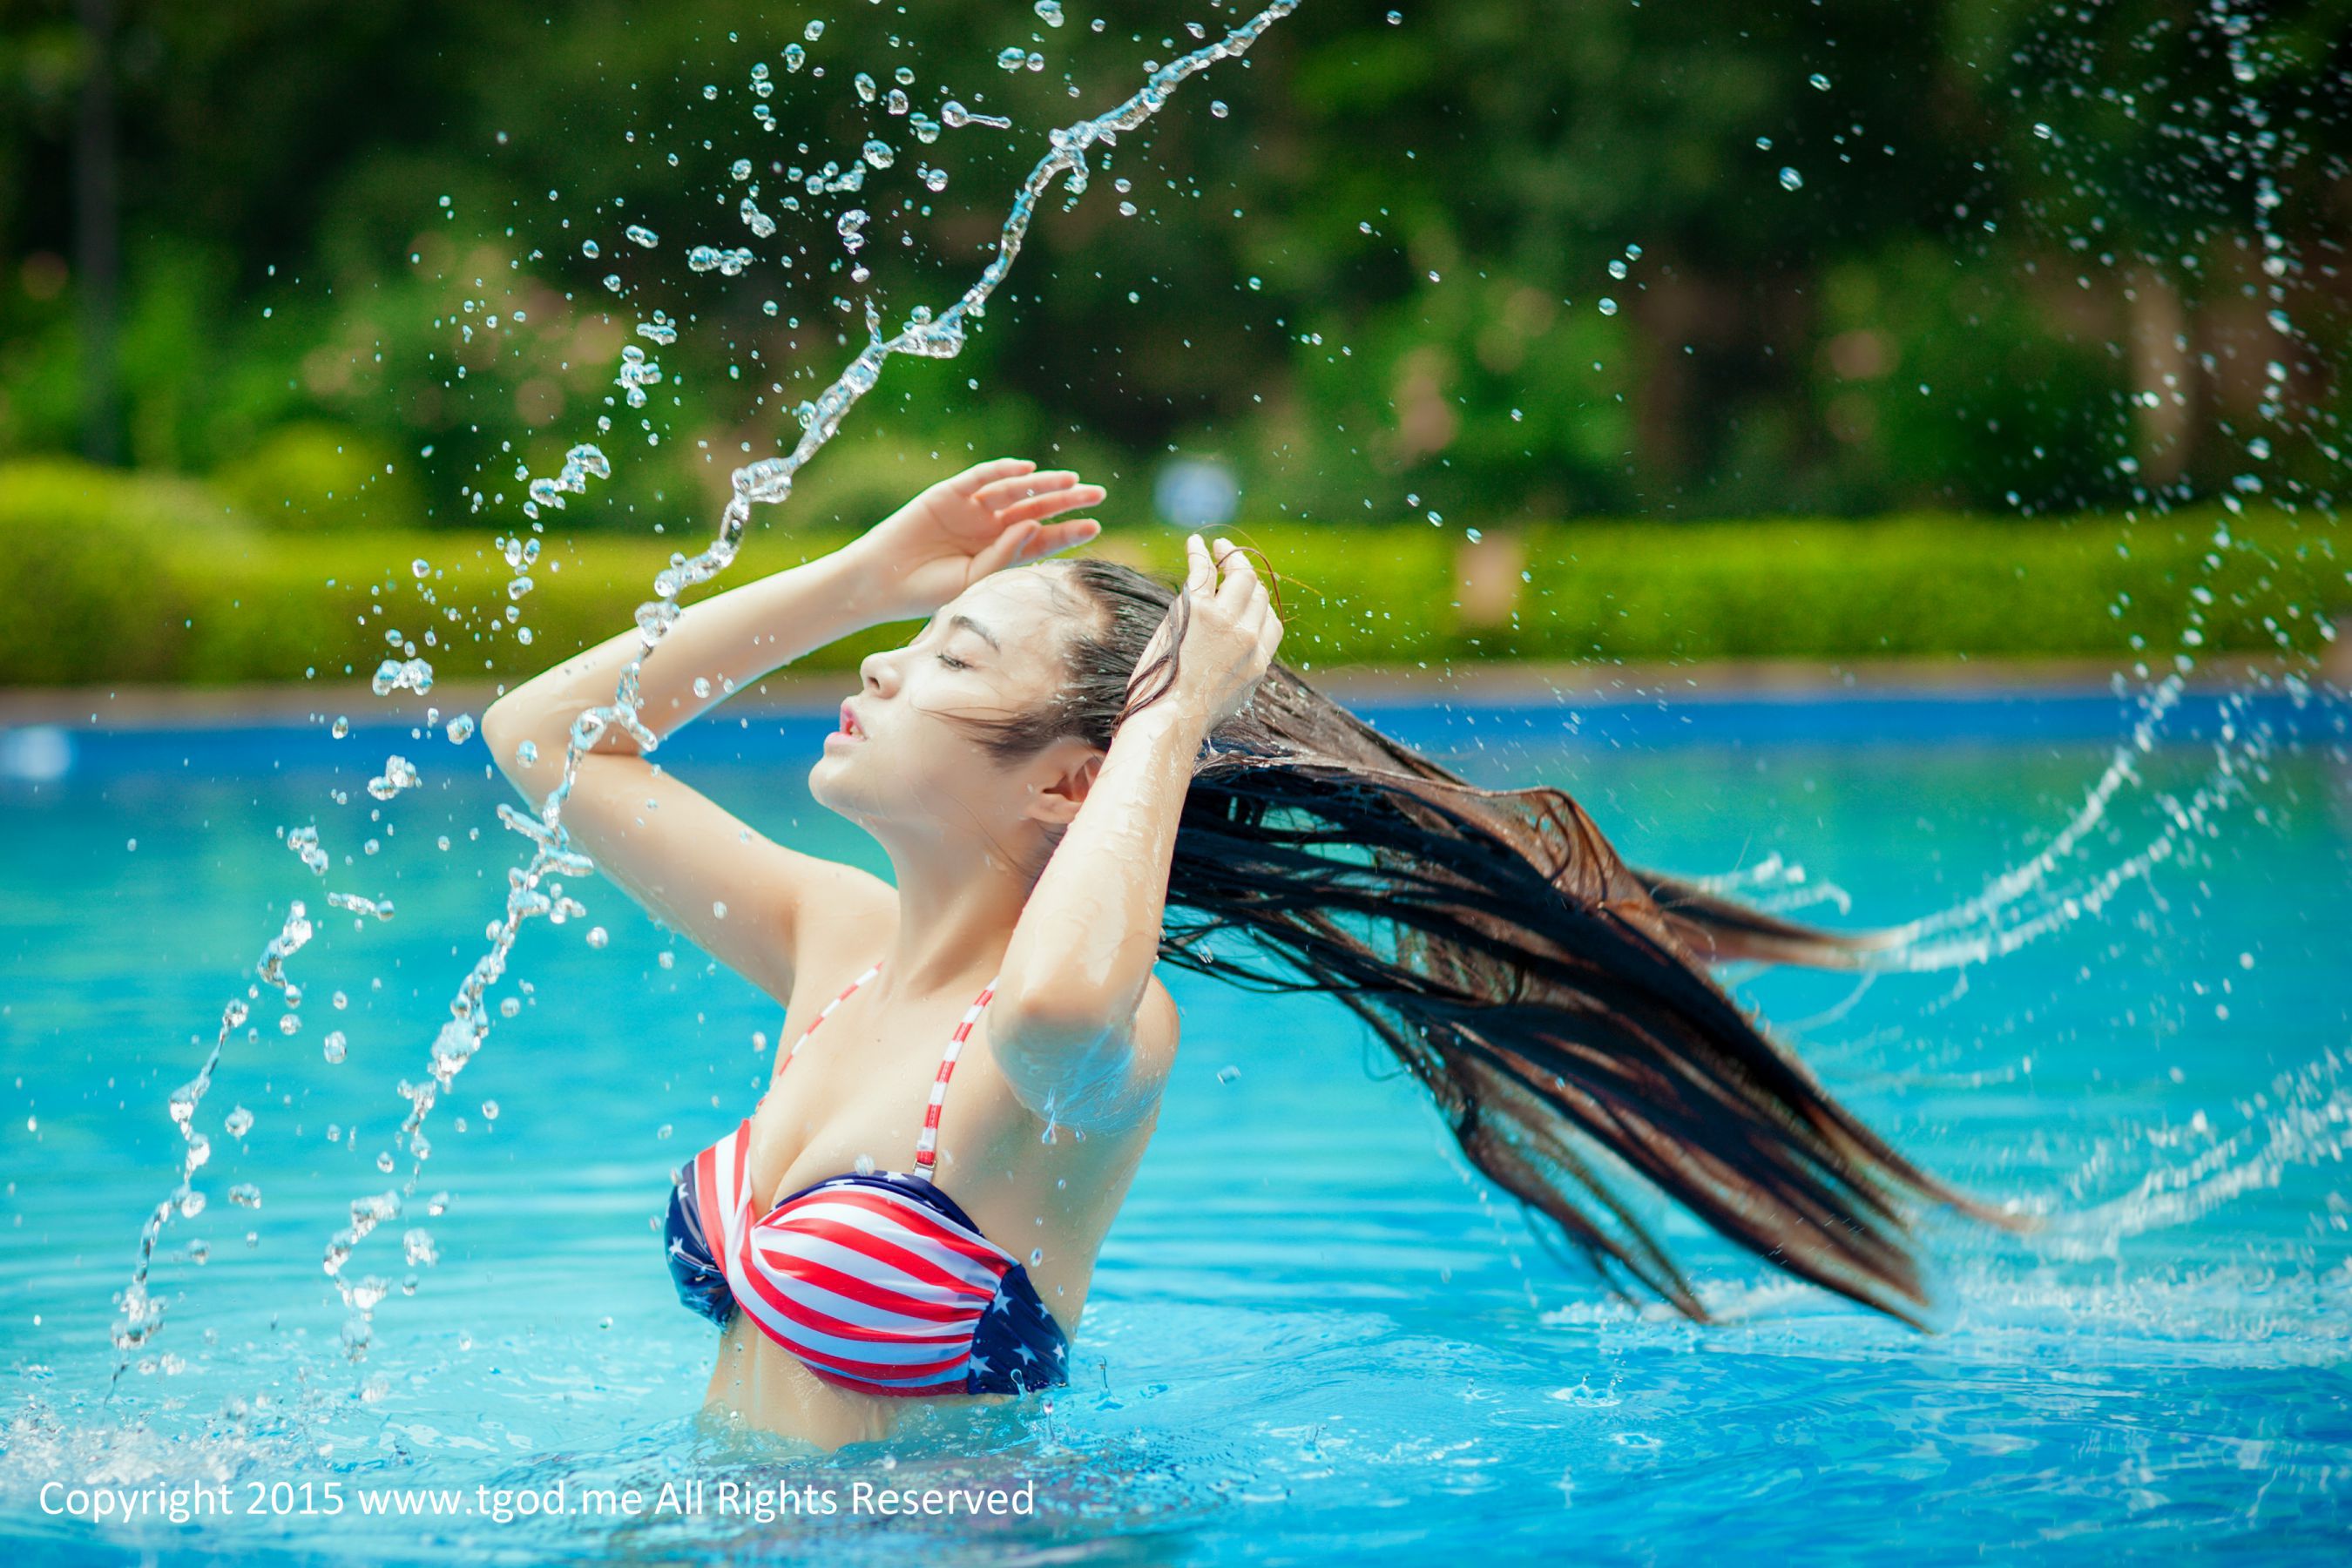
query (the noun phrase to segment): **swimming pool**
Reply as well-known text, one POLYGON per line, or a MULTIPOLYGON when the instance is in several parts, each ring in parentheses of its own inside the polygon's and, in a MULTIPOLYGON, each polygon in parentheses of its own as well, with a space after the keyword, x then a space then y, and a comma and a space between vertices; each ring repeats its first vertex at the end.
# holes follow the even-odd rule
MULTIPOLYGON (((1337 1005, 1244 995, 1172 973, 1185 1037, 1159 1134, 1104 1255, 1069 1388, 1011 1412, 930 1415, 891 1444, 816 1459, 695 1426, 716 1336, 676 1302, 655 1238, 671 1167, 749 1108, 768 1069, 779 1010, 595 882, 572 888, 587 916, 529 927, 500 994, 520 1002, 432 1117, 433 1155, 406 1212, 363 1244, 350 1270, 388 1281, 367 1359, 347 1362, 321 1253, 355 1201, 400 1185, 376 1167, 522 844, 498 826, 481 749, 390 728, 75 732, 0 781, 0 1034, 11 1090, 0 1281, 6 1388, 0 1520, 13 1563, 247 1553, 313 1561, 1172 1561, 1518 1560, 1540 1550, 1635 1560, 2112 1559, 2228 1544, 2261 1560, 2339 1559, 2352 1521, 2352 1200, 2345 975, 2352 970, 2352 780, 2340 708, 2272 706, 2284 740, 2228 809, 2111 902, 1989 963, 1874 979, 1765 973, 1739 987, 1857 1110, 1943 1175, 2051 1214, 2026 1240, 1931 1220, 1943 1331, 1925 1338, 1772 1275, 1683 1222, 1667 1232, 1736 1322, 1705 1329, 1613 1305, 1468 1173, 1426 1104, 1337 1005), (306 994, 290 1036, 267 987, 200 1107, 207 1206, 165 1229, 152 1279, 168 1319, 110 1405, 108 1325, 144 1217, 174 1183, 181 1139, 164 1112, 295 897, 320 928, 289 968, 306 994), (231 1518, 102 1527, 64 1512, 65 1487, 228 1484, 231 1518), (1028 1483, 1034 1514, 972 1521, 851 1514, 851 1490, 1028 1483), (760 1519, 752 1490, 830 1488, 845 1512, 760 1519), (560 1486, 564 1512, 498 1520, 476 1488, 546 1497, 560 1486), (363 787, 398 750, 425 784, 381 805, 363 787), (583 1507, 606 1488, 658 1504, 666 1484, 680 1507, 615 1518, 583 1507), (314 877, 277 835, 315 819, 331 868, 314 877), (327 909, 329 889, 394 900, 389 921, 327 909), (413 1228, 438 1258, 403 1258, 413 1228)), ((1564 784, 1638 864, 1703 873, 1780 856, 1851 897, 1853 923, 1887 923, 1957 904, 2047 843, 2109 759, 2122 709, 2084 693, 1975 703, 1941 700, 1366 710, 1481 782, 1564 784)), ((716 718, 664 753, 728 805, 793 843, 883 869, 869 842, 807 803, 801 782, 824 720, 716 718)), ((2059 879, 2122 861, 2210 773, 2219 710, 2192 699, 2059 879)))

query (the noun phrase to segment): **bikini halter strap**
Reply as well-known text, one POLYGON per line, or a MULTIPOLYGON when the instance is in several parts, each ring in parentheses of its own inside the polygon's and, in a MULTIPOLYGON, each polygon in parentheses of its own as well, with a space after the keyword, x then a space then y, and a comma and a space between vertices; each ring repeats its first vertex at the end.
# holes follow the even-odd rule
MULTIPOLYGON (((930 1181, 936 1160, 938 1126, 949 1084, 961 1054, 975 1025, 992 996, 1002 977, 1000 971, 969 1005, 950 1037, 929 1091, 923 1125, 917 1144, 914 1174, 930 1181)), ((883 963, 878 958, 824 1006, 786 1055, 785 1065, 789 1065, 815 1029, 845 999, 878 972, 883 963)))

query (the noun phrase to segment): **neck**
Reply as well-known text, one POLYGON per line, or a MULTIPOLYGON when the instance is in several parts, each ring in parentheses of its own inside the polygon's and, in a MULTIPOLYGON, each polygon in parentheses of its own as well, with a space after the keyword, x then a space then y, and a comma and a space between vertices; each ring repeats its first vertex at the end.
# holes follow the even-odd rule
POLYGON ((885 845, 894 868, 899 911, 898 927, 873 985, 886 996, 929 995, 951 990, 975 993, 998 972, 1033 881, 1003 857, 978 845, 950 844, 933 837, 917 845, 885 845))

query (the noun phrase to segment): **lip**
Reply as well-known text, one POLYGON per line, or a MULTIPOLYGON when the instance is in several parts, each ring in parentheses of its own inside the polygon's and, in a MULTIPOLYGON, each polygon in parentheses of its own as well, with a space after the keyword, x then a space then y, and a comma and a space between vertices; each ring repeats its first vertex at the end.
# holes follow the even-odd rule
POLYGON ((863 740, 867 738, 866 732, 859 722, 851 701, 845 699, 839 710, 840 725, 835 734, 846 739, 863 740))

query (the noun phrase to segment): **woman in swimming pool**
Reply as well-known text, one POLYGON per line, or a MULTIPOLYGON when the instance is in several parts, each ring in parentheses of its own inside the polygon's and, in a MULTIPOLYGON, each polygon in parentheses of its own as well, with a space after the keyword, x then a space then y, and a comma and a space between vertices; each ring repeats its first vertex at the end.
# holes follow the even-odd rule
MULTIPOLYGON (((1259 990, 1329 990, 1364 1018, 1431 1093, 1469 1159, 1558 1227, 1618 1290, 1644 1289, 1699 1321, 1705 1307, 1610 1179, 1630 1172, 1780 1268, 1912 1323, 1926 1298, 1907 1246, 1908 1210, 1924 1199, 1998 1218, 1912 1165, 1832 1100, 1709 978, 1707 964, 1733 959, 1848 965, 1869 943, 1793 925, 1625 865, 1560 791, 1480 789, 1379 734, 1273 659, 1283 627, 1244 552, 1192 536, 1181 589, 1099 558, 1047 559, 1095 537, 1100 487, 1004 459, 946 479, 841 551, 693 605, 643 662, 638 717, 659 736, 803 654, 870 625, 929 616, 906 646, 868 656, 808 779, 815 800, 871 831, 890 858, 896 883, 771 842, 647 759, 614 726, 582 758, 562 819, 569 836, 641 904, 785 1005, 773 1079, 752 1112, 677 1173, 665 1240, 681 1298, 724 1328, 708 1402, 826 1446, 886 1434, 909 1396, 988 1397, 1059 1384, 1098 1252, 1151 1133, 1180 1029, 1157 960, 1259 990)), ((487 710, 481 729, 501 769, 535 804, 558 784, 573 717, 607 701, 639 638, 632 629, 525 683, 487 710)))

